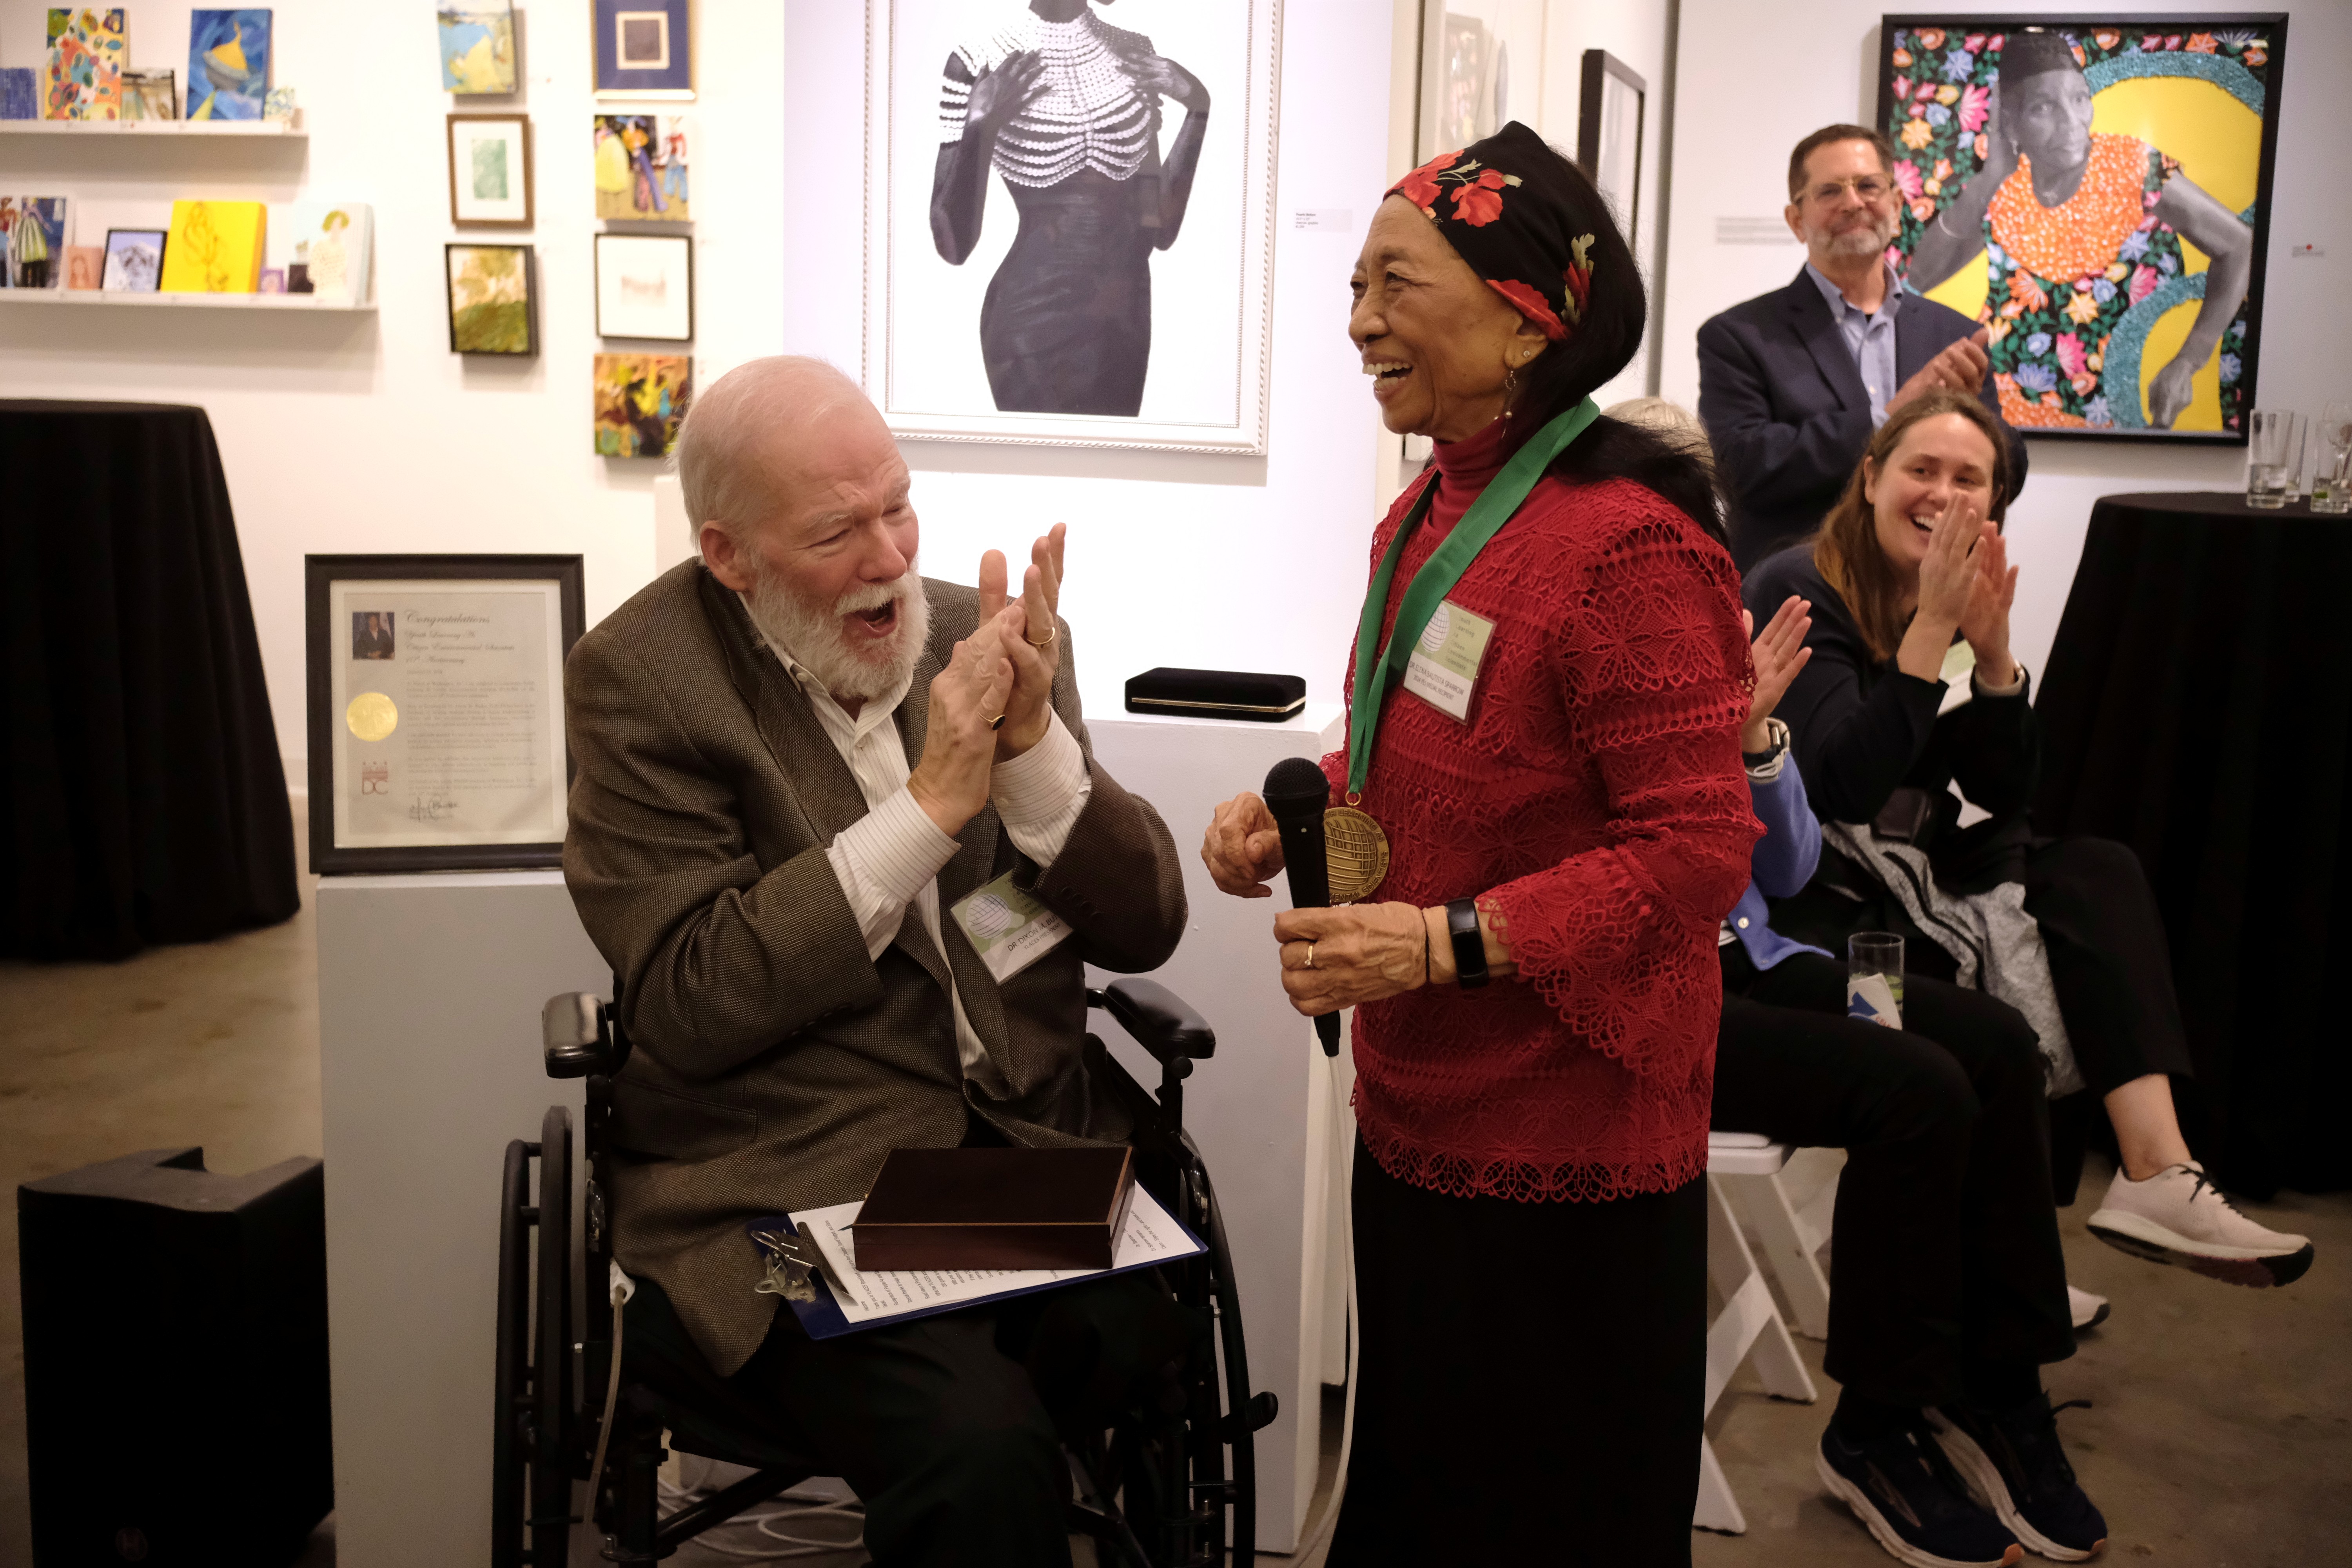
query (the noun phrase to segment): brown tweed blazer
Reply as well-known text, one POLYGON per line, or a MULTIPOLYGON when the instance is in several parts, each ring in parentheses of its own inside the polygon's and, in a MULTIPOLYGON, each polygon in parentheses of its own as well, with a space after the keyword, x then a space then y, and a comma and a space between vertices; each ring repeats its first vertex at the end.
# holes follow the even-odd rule
MULTIPOLYGON (((777 1298, 753 1290, 764 1276, 742 1226, 756 1216, 860 1198, 892 1148, 956 1146, 977 1114, 1022 1146, 1123 1140, 1129 1125, 1084 1058, 1084 963, 1126 973, 1157 968, 1177 946, 1187 911, 1173 842, 1157 813, 1095 765, 1079 707, 1066 627, 1053 701, 1087 756, 1092 791, 1062 853, 1043 873, 1019 855, 991 806, 971 821, 939 880, 942 910, 1008 868, 1076 929, 1076 936, 1000 986, 950 918, 942 920, 944 953, 912 918, 878 960, 873 960, 825 853, 831 839, 868 810, 858 786, 790 676, 759 640, 739 599, 689 560, 650 584, 579 640, 566 665, 567 728, 576 769, 564 856, 565 877, 585 930, 619 976, 634 1053, 614 1084, 613 1226, 619 1262, 660 1285, 716 1372, 732 1375, 766 1335, 777 1298), (993 1100, 963 1079, 948 995, 950 973, 972 1026, 1009 1088, 993 1100)), ((932 630, 896 721, 911 764, 923 752, 929 682, 978 619, 976 591, 925 579, 932 630)))

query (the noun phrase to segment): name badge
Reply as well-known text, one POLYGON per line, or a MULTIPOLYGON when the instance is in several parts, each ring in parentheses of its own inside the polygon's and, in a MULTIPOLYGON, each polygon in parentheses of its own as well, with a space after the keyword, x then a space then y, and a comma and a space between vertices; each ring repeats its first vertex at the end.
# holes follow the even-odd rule
POLYGON ((951 914, 999 984, 1025 969, 1072 934, 1072 927, 1043 903, 1016 886, 1010 871, 969 894, 951 907, 951 914))
POLYGON ((1403 688, 1457 721, 1465 721, 1484 657, 1496 624, 1448 601, 1444 601, 1433 613, 1409 658, 1403 688))

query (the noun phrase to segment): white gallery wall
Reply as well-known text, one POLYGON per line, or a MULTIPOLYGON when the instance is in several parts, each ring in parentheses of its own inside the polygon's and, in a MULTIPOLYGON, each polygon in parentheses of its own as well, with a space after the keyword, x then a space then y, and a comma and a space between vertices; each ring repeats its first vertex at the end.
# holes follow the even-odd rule
MULTIPOLYGON (((1865 0, 1812 0, 1769 10, 1729 0, 1681 0, 1678 102, 1672 176, 1672 258, 1665 280, 1663 395, 1695 407, 1697 389, 1695 335, 1702 321, 1730 305, 1789 283, 1805 259, 1801 245, 1717 243, 1717 217, 1776 219, 1785 205, 1787 153, 1804 134, 1823 124, 1874 119, 1877 26, 1885 7, 1865 0)), ((2352 4, 2293 5, 2284 68, 2257 401, 2315 415, 2329 397, 2352 395, 2352 194, 2347 191, 2344 152, 2352 146, 2352 102, 2341 87, 2352 61, 2352 4), (2317 244, 2324 257, 2288 260, 2290 246, 2317 244)), ((2233 489, 2243 484, 2243 448, 2170 448, 2158 444, 2032 439, 2030 478, 2008 523, 2011 559, 2021 570, 2013 628, 2018 657, 2036 671, 2045 667, 2095 502, 2103 494, 2155 489, 2233 489)), ((2084 14, 2084 6, 2004 1, 1981 7, 1985 15, 2084 14)), ((2128 16, 2195 15, 2176 5, 2116 5, 2128 16)))
MULTIPOLYGON (((454 99, 440 90, 434 8, 425 0, 275 0, 275 82, 298 89, 308 137, 290 141, 0 136, 0 191, 72 197, 79 244, 113 226, 163 224, 173 195, 285 201, 306 195, 373 204, 377 311, 353 314, 19 304, 0 312, 0 395, 189 402, 206 408, 223 451, 283 752, 304 754, 301 562, 307 552, 580 552, 592 624, 653 574, 655 462, 596 457, 591 437, 593 212, 589 120, 593 111, 586 1, 517 8, 524 89, 513 99, 454 99), (539 259, 541 353, 527 361, 462 358, 447 352, 442 245, 459 238, 530 242, 539 259), (450 228, 444 115, 513 107, 533 120, 537 224, 529 231, 450 228)), ((1287 0, 1283 55, 1270 455, 1262 459, 910 443, 928 573, 970 582, 983 548, 1018 550, 1053 521, 1071 523, 1069 614, 1089 706, 1115 710, 1125 676, 1160 663, 1296 671, 1320 699, 1336 700, 1373 514, 1373 405, 1344 331, 1353 233, 1289 231, 1293 208, 1348 207, 1366 222, 1387 177, 1390 0, 1287 0)), ((856 0, 706 0, 698 7, 697 379, 703 385, 744 359, 789 350, 859 365, 863 6, 856 0)), ((130 63, 186 71, 188 5, 127 0, 130 63)), ((40 66, 47 5, 0 0, 0 66, 40 66)), ((1121 0, 1116 21, 1149 34, 1152 11, 1197 0, 1121 0)))

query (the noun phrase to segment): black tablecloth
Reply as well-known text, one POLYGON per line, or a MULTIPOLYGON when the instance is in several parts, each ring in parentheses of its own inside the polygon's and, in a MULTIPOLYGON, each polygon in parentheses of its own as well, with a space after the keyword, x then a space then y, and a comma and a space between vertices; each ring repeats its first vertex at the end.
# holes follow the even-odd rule
POLYGON ((2183 1099, 2191 1142, 2223 1183, 2260 1197, 2283 1185, 2320 1192, 2352 1185, 2352 1028, 2342 901, 2352 893, 2352 679, 2346 659, 2352 584, 2352 518, 2249 509, 2235 494, 2114 495, 2098 501, 2038 700, 2045 732, 2045 772, 2034 815, 2042 833, 2093 834, 2130 843, 2147 868, 2164 917, 2199 1079, 2183 1099))
POLYGON ((208 420, 201 408, 137 404, 0 401, 0 953, 38 957, 122 957, 150 943, 197 941, 289 918, 299 907, 289 801, 225 478, 208 420))

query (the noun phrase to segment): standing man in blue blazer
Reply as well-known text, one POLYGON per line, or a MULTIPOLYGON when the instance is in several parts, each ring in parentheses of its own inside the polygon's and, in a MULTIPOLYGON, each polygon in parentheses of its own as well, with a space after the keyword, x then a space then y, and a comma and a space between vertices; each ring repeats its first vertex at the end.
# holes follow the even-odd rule
MULTIPOLYGON (((1790 285, 1723 311, 1699 328, 1699 412, 1733 502, 1729 537, 1741 570, 1811 532, 1842 491, 1873 433, 1892 408, 1938 387, 1976 392, 2000 418, 1989 372, 1986 329, 1946 306, 1907 291, 1885 258, 1898 231, 1904 192, 1895 184, 1894 145, 1880 132, 1840 123, 1803 138, 1790 155, 1786 222, 1808 247, 1808 263, 1790 285)), ((2027 461, 2022 441, 2011 431, 2012 484, 2021 489, 2027 461)))

